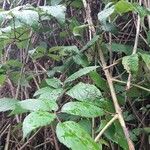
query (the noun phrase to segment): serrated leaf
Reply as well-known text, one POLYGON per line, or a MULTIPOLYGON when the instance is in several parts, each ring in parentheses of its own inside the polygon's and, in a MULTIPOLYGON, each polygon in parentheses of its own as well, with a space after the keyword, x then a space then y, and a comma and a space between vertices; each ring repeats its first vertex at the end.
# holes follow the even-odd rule
POLYGON ((140 53, 141 56, 148 69, 150 70, 150 54, 148 54, 140 53))
POLYGON ((54 89, 50 87, 44 87, 38 90, 34 93, 34 96, 36 96, 40 95, 44 93, 49 93, 53 91, 54 89))
POLYGON ((49 15, 50 15, 56 18, 58 21, 63 23, 64 21, 65 23, 65 15, 66 7, 62 5, 58 5, 54 6, 41 6, 39 7, 41 10, 49 15))
POLYGON ((83 117, 87 117, 92 118, 104 115, 104 111, 100 108, 92 104, 85 102, 69 102, 67 103, 62 107, 61 112, 68 113, 68 114, 77 115, 83 117))
POLYGON ((52 79, 47 79, 45 80, 48 85, 54 88, 60 88, 62 85, 62 83, 59 79, 55 78, 50 78, 52 79))
POLYGON ((56 101, 61 95, 63 93, 63 89, 61 88, 57 89, 55 89, 51 92, 43 93, 38 97, 41 99, 48 99, 56 101))
POLYGON ((67 146, 67 147, 72 149, 73 150, 100 150, 99 146, 94 141, 86 131, 79 126, 80 125, 72 121, 68 121, 63 123, 58 123, 57 128, 56 126, 56 130, 57 136, 60 142, 67 146))
POLYGON ((50 111, 55 110, 55 112, 58 108, 57 103, 54 101, 47 99, 28 99, 26 100, 20 101, 19 104, 23 109, 31 111, 40 111, 38 110, 45 111, 50 111))
POLYGON ((55 118, 56 117, 55 114, 51 114, 47 112, 41 111, 38 111, 30 113, 24 120, 23 123, 23 136, 24 138, 28 136, 32 131, 36 129, 50 124, 55 118))
POLYGON ((73 98, 81 101, 88 100, 94 100, 102 97, 102 95, 100 91, 96 86, 89 84, 81 83, 81 82, 79 83, 73 87, 73 88, 66 92, 66 94, 73 98))
POLYGON ((133 74, 133 75, 137 73, 139 68, 139 59, 137 54, 133 54, 133 55, 123 57, 122 62, 123 65, 127 72, 133 74))
POLYGON ((0 101, 0 112, 2 112, 12 110, 14 109, 18 102, 18 100, 9 98, 1 98, 0 101))
POLYGON ((45 87, 43 88, 42 88, 36 91, 34 95, 35 96, 39 96, 40 99, 47 99, 56 101, 58 97, 62 94, 63 90, 62 88, 55 89, 50 87, 45 87))
POLYGON ((89 66, 91 67, 86 67, 82 69, 81 69, 70 76, 65 80, 65 84, 66 83, 76 80, 77 78, 82 77, 82 76, 87 74, 92 71, 97 69, 99 66, 89 66))

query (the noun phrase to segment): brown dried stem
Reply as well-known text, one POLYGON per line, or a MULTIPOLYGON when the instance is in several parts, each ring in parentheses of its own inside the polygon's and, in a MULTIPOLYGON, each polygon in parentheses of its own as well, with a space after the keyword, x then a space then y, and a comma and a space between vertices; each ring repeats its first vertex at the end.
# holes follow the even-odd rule
MULTIPOLYGON (((102 64, 102 67, 106 69, 104 69, 103 70, 107 79, 108 84, 110 89, 111 95, 114 105, 116 113, 117 115, 118 113, 118 119, 120 123, 126 138, 128 144, 129 150, 134 150, 134 146, 131 140, 130 139, 128 130, 125 124, 125 122, 123 118, 121 107, 119 105, 116 94, 113 83, 111 75, 108 69, 105 68, 108 68, 107 67, 103 53, 99 45, 99 43, 97 44, 99 52, 99 57, 102 64)), ((86 18, 89 25, 89 27, 93 27, 88 29, 93 33, 94 36, 96 33, 92 19, 90 12, 89 10, 88 12, 89 6, 86 0, 82 0, 86 11, 86 18)))

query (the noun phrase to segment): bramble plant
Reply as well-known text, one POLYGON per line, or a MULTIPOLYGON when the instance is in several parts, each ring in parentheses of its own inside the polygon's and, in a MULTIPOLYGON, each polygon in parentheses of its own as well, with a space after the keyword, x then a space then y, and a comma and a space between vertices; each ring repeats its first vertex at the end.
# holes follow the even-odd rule
MULTIPOLYGON (((26 142, 19 147, 20 150, 24 148, 29 142, 39 131, 42 127, 50 127, 54 140, 54 149, 59 150, 60 148, 58 141, 70 149, 75 150, 92 150, 117 149, 132 150, 141 148, 143 143, 137 142, 143 134, 145 140, 149 135, 150 130, 148 120, 149 108, 148 99, 150 96, 150 54, 149 50, 150 38, 150 17, 149 2, 132 2, 124 0, 113 0, 101 1, 102 9, 99 13, 95 14, 97 21, 92 18, 93 11, 91 5, 92 2, 85 0, 66 1, 66 0, 52 0, 45 2, 41 7, 40 0, 37 6, 28 4, 24 5, 20 5, 21 1, 17 4, 13 4, 9 10, 1 10, 0 15, 0 21, 1 25, 0 32, 0 54, 1 58, 0 71, 0 87, 2 88, 7 84, 10 88, 11 97, 5 97, 0 98, 0 112, 10 111, 9 117, 15 116, 16 122, 21 124, 23 134, 21 135, 26 142), (132 16, 136 25, 135 36, 131 41, 120 42, 116 42, 115 39, 123 29, 119 29, 118 23, 121 19, 126 22, 124 28, 132 22, 132 16), (80 14, 76 17, 71 17, 67 11, 72 7, 70 13, 82 9, 82 14, 84 10, 84 20, 80 18, 80 14), (33 86, 32 83, 37 87, 34 91, 34 95, 29 89, 33 86), (146 45, 147 49, 143 49, 142 42, 146 45), (145 25, 145 17, 148 20, 145 25)), ((129 38, 129 35, 123 38, 129 38)))

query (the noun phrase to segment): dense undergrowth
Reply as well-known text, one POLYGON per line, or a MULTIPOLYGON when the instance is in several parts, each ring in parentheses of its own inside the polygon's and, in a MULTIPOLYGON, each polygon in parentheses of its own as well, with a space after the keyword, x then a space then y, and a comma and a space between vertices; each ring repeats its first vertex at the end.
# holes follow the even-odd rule
POLYGON ((0 23, 0 116, 0 148, 7 150, 26 150, 30 149, 49 150, 61 150, 65 149, 80 150, 150 150, 150 122, 149 117, 150 106, 149 102, 150 94, 150 4, 149 0, 140 1, 114 0, 31 0, 27 1, 21 0, 1 0, 0 23))

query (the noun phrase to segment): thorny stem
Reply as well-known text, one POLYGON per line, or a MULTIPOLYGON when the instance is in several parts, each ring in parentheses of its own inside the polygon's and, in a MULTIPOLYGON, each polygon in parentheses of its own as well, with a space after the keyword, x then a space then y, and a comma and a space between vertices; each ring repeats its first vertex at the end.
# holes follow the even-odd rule
MULTIPOLYGON (((108 84, 110 89, 111 95, 114 105, 116 113, 117 115, 118 113, 118 119, 120 123, 126 138, 128 144, 129 150, 134 150, 134 146, 131 140, 130 139, 128 130, 125 124, 125 122, 123 118, 122 112, 118 102, 116 94, 113 83, 112 78, 108 69, 103 69, 103 70, 107 79, 108 84)), ((93 33, 94 36, 96 33, 92 20, 92 18, 90 12, 91 11, 87 11, 88 9, 86 8, 90 8, 90 7, 86 1, 87 0, 82 0, 86 11, 86 17, 87 21, 90 26, 88 27, 93 27, 88 29, 93 33)), ((102 64, 102 66, 103 68, 107 68, 107 67, 103 53, 100 47, 99 48, 99 43, 98 43, 99 57, 102 64)))

